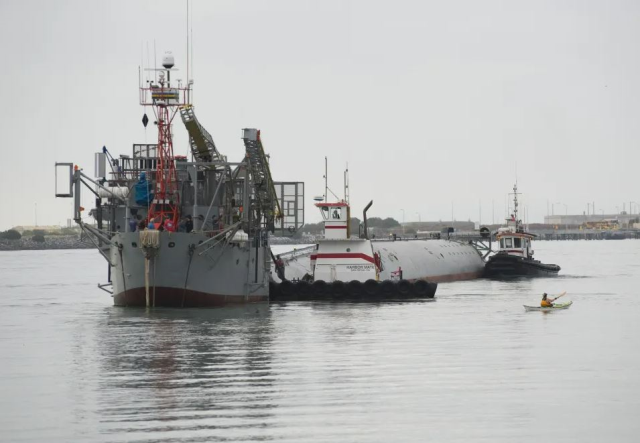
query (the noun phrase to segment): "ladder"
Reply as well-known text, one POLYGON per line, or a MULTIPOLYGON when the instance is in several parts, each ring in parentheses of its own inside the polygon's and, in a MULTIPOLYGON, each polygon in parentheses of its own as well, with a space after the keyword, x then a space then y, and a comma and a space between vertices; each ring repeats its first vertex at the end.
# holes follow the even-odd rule
POLYGON ((243 139, 252 177, 257 207, 267 220, 273 222, 274 218, 282 218, 280 205, 277 196, 273 180, 272 179, 267 157, 264 150, 260 137, 260 131, 256 129, 243 129, 243 139))
POLYGON ((195 115, 192 105, 186 105, 180 108, 180 112, 182 120, 189 135, 191 152, 196 160, 204 162, 221 161, 227 161, 218 151, 212 137, 209 133, 198 121, 195 115))

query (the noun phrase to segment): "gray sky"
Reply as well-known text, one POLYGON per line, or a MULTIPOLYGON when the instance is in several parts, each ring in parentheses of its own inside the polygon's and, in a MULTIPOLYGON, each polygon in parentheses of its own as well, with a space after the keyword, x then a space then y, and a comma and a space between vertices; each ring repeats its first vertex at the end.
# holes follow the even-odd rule
MULTIPOLYGON (((354 216, 371 198, 375 201, 369 215, 390 216, 408 221, 450 219, 452 212, 457 220, 478 220, 481 203, 483 223, 492 222, 492 201, 497 222, 505 213, 505 198, 517 176, 531 221, 542 221, 548 202, 555 203, 555 213, 583 213, 588 202, 595 201, 597 211, 613 212, 639 199, 638 174, 640 123, 640 3, 632 1, 303 1, 197 1, 193 2, 195 108, 199 119, 214 137, 221 151, 235 161, 242 157, 241 127, 260 127, 276 180, 305 180, 307 221, 318 221, 311 198, 323 192, 324 155, 330 158, 330 187, 341 193, 344 164, 349 163, 354 216)), ((71 216, 71 200, 54 199, 54 161, 73 161, 93 174, 93 153, 105 145, 115 154, 130 154, 132 143, 154 142, 157 136, 150 125, 146 133, 140 121, 144 111, 138 104, 138 67, 156 45, 158 60, 167 49, 174 53, 181 78, 186 79, 186 1, 0 1, 0 40, 5 61, 1 71, 0 192, 0 230, 19 224, 33 224, 37 202, 39 225, 65 223, 71 216)), ((186 134, 178 117, 174 130, 176 153, 187 153, 186 134)), ((86 208, 92 207, 90 194, 85 192, 86 208)))

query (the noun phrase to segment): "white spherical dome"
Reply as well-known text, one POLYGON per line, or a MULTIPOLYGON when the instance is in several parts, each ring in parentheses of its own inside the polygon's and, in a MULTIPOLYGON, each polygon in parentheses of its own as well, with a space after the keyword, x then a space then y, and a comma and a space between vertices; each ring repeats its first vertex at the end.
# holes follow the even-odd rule
POLYGON ((174 65, 174 58, 171 52, 166 52, 162 59, 162 65, 167 69, 171 69, 174 65))

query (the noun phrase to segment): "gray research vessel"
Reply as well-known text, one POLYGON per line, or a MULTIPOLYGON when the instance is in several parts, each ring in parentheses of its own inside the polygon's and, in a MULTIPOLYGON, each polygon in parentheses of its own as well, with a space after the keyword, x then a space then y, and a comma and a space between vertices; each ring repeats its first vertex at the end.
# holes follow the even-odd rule
MULTIPOLYGON (((74 219, 108 262, 108 282, 98 286, 112 294, 116 306, 208 307, 268 301, 271 257, 268 234, 278 230, 283 234, 292 234, 304 224, 304 184, 299 182, 274 182, 258 129, 243 129, 242 134, 246 152, 241 162, 230 162, 218 150, 211 136, 198 122, 191 104, 192 81, 171 83, 171 75, 175 70, 173 56, 167 52, 162 61, 163 68, 153 70, 155 79, 140 83, 140 104, 150 110, 158 132, 157 144, 134 144, 132 155, 113 158, 106 148, 96 155, 96 172, 93 178, 71 163, 56 163, 56 197, 74 198, 74 219), (173 154, 172 121, 179 114, 188 133, 192 159, 173 154), (95 195, 95 208, 89 212, 95 221, 88 223, 82 219, 81 190, 83 185, 95 195)), ((145 112, 142 120, 145 126, 151 121, 145 112)))

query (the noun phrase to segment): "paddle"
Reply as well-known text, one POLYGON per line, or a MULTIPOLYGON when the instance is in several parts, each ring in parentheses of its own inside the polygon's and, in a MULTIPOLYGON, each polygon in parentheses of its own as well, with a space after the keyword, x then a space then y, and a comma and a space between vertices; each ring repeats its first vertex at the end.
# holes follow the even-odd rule
POLYGON ((565 295, 566 295, 567 292, 565 290, 564 292, 560 294, 556 297, 551 300, 551 302, 555 301, 556 300, 565 295))

